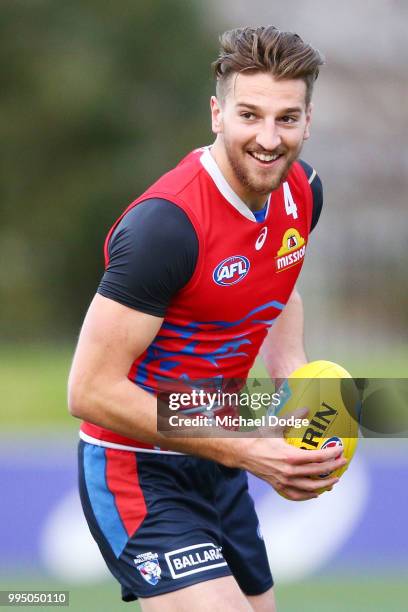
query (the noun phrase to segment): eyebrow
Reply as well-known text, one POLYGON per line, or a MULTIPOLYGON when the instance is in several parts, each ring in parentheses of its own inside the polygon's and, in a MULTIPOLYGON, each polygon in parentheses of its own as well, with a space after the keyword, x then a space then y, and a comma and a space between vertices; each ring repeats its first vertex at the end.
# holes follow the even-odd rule
MULTIPOLYGON (((300 107, 291 107, 283 110, 282 113, 278 113, 280 114, 301 113, 303 109, 300 107)), ((255 105, 249 103, 243 102, 238 102, 236 106, 239 107, 244 107, 253 110, 259 110, 259 107, 255 105)))

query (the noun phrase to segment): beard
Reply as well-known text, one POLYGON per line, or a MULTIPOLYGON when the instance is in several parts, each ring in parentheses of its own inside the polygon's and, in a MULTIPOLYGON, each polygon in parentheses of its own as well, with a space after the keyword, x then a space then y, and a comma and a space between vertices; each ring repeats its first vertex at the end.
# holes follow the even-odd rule
POLYGON ((278 149, 272 153, 283 155, 278 161, 279 165, 275 169, 261 168, 258 171, 254 168, 250 167, 250 160, 245 159, 249 152, 264 152, 255 147, 244 152, 231 145, 224 132, 224 144, 227 158, 235 176, 246 191, 262 195, 268 195, 279 187, 286 178, 292 165, 300 154, 303 144, 302 142, 296 150, 289 154, 286 149, 278 149))

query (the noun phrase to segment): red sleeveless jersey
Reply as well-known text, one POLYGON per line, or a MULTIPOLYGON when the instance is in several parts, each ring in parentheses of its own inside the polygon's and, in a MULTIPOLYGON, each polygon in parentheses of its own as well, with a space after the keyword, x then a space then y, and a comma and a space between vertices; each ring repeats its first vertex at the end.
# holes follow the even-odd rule
MULTIPOLYGON (((193 151, 174 169, 163 176, 127 208, 111 229, 105 243, 105 261, 109 262, 108 244, 112 233, 123 216, 133 207, 150 198, 161 198, 172 202, 186 213, 196 232, 199 244, 199 254, 194 274, 186 286, 173 297, 158 335, 144 353, 134 361, 128 376, 131 381, 148 391, 155 393, 163 380, 217 379, 221 385, 223 380, 236 379, 245 381, 269 328, 283 310, 293 289, 302 266, 311 223, 313 200, 311 189, 304 170, 297 161, 293 164, 285 182, 270 195, 264 222, 257 222, 254 215, 232 190, 222 175, 208 148, 193 151)), ((82 432, 101 441, 142 448, 154 448, 150 445, 135 441, 89 423, 82 423, 82 432)))

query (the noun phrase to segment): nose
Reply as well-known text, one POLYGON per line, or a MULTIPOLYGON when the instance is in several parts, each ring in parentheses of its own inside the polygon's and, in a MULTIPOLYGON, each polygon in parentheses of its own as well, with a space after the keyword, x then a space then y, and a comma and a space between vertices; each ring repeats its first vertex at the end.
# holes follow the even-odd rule
POLYGON ((272 151, 276 149, 281 144, 282 140, 278 128, 275 124, 275 122, 266 122, 262 124, 262 125, 257 135, 256 140, 257 144, 261 146, 264 150, 268 151, 272 151))

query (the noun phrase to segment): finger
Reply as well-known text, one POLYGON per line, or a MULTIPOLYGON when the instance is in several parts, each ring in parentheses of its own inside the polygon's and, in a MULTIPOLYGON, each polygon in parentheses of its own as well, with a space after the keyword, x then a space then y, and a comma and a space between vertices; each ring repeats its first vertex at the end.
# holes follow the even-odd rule
POLYGON ((316 479, 306 478, 293 478, 290 482, 290 486, 297 489, 301 491, 310 493, 312 492, 316 492, 323 488, 327 487, 331 487, 339 482, 339 478, 335 477, 335 478, 316 479))
MULTIPOLYGON (((309 413, 309 408, 305 407, 301 407, 284 415, 285 420, 291 418, 289 417, 294 417, 294 419, 298 419, 299 420, 303 419, 307 417, 309 413)), ((283 435, 287 434, 292 428, 292 427, 293 426, 289 425, 283 427, 283 435)))
MULTIPOLYGON (((283 437, 292 429, 292 425, 280 424, 279 425, 267 426, 265 429, 267 430, 263 432, 263 437, 283 437)), ((273 411, 266 413, 270 416, 273 415, 278 416, 280 421, 288 421, 288 419, 292 417, 300 420, 306 418, 309 413, 309 409, 306 407, 302 407, 282 415, 274 415, 273 411)))
POLYGON ((288 413, 284 416, 287 417, 293 416, 296 418, 304 418, 308 415, 310 411, 308 407, 300 407, 295 410, 288 413))
POLYGON ((335 458, 342 456, 343 451, 342 447, 327 448, 322 450, 314 450, 298 449, 294 447, 290 447, 294 450, 291 453, 290 461, 295 465, 300 465, 310 463, 323 463, 335 458))
POLYGON ((314 463, 301 465, 294 468, 295 474, 297 476, 318 476, 321 474, 329 474, 347 465, 348 460, 342 456, 340 458, 331 460, 323 463, 314 463))
POLYGON ((290 487, 288 486, 279 491, 278 492, 284 497, 289 500, 294 501, 304 501, 312 499, 316 499, 320 495, 315 492, 307 492, 303 490, 298 489, 294 487, 290 487))

